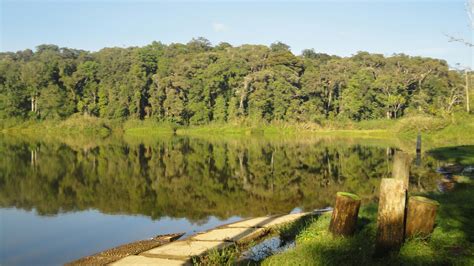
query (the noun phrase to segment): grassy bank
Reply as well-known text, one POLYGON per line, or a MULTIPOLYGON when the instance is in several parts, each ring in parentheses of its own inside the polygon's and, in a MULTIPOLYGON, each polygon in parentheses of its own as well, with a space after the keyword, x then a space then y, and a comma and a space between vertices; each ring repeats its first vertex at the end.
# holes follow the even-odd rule
POLYGON ((105 120, 89 116, 76 115, 64 120, 47 120, 43 121, 31 120, 24 121, 14 120, 4 120, 0 122, 0 131, 7 134, 40 135, 53 135, 68 136, 75 135, 98 136, 105 137, 111 134, 115 129, 120 127, 120 122, 118 121, 105 120))
POLYGON ((280 254, 274 255, 263 261, 262 265, 474 265, 474 205, 474 187, 472 183, 459 184, 456 190, 448 194, 432 193, 428 197, 438 200, 441 205, 438 212, 435 229, 432 235, 428 239, 415 238, 407 240, 401 248, 399 253, 393 252, 388 257, 381 259, 372 259, 376 229, 377 206, 373 204, 361 207, 359 217, 359 226, 355 235, 351 237, 333 237, 328 230, 330 219, 330 214, 326 214, 309 222, 305 229, 297 235, 295 248, 280 254))
POLYGON ((344 121, 324 121, 319 124, 315 123, 294 124, 286 123, 259 124, 255 125, 244 121, 239 123, 211 124, 200 126, 185 126, 147 120, 129 120, 125 121, 100 119, 99 118, 76 115, 66 120, 60 121, 27 121, 5 120, 0 122, 0 130, 7 133, 22 134, 46 134, 75 135, 80 134, 105 136, 112 133, 121 134, 138 139, 143 138, 154 138, 163 135, 170 135, 175 134, 202 137, 213 136, 276 136, 283 135, 292 136, 309 135, 388 139, 393 138, 398 138, 409 141, 414 141, 418 132, 422 132, 425 147, 435 147, 448 143, 453 145, 474 143, 474 115, 466 115, 458 114, 446 118, 422 116, 408 117, 396 120, 372 120, 357 122, 348 120, 344 121))
POLYGON ((422 116, 409 117, 396 120, 374 120, 357 122, 351 121, 326 121, 320 124, 310 123, 299 124, 283 123, 279 123, 252 125, 245 123, 212 124, 200 126, 191 126, 187 127, 168 124, 156 123, 148 121, 136 121, 125 125, 124 130, 125 134, 139 137, 151 134, 174 133, 179 135, 202 136, 218 135, 243 136, 299 135, 304 134, 329 135, 333 136, 367 138, 392 138, 396 137, 409 140, 414 140, 419 132, 423 135, 425 141, 429 143, 433 143, 437 144, 448 141, 454 143, 470 143, 474 142, 474 115, 458 115, 446 118, 422 116))

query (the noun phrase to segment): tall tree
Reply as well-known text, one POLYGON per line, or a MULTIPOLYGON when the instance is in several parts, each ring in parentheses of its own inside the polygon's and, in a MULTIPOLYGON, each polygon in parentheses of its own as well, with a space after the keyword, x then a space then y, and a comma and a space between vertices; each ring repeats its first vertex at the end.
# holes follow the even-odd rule
POLYGON ((0 117, 32 117, 40 119, 53 119, 67 117, 74 113, 78 113, 114 119, 152 119, 187 125, 199 125, 216 122, 254 122, 263 123, 279 121, 304 123, 309 122, 320 123, 327 119, 342 119, 361 120, 386 118, 393 119, 409 114, 423 113, 433 115, 449 114, 458 110, 466 100, 464 78, 456 71, 450 70, 446 62, 441 60, 397 54, 389 57, 363 52, 345 58, 319 53, 313 50, 304 50, 301 56, 295 56, 286 44, 278 42, 269 45, 243 45, 234 47, 224 42, 214 47, 205 38, 196 38, 185 44, 176 43, 167 45, 158 42, 142 47, 118 48, 105 48, 95 53, 49 45, 38 46, 36 50, 0 53, 0 117))

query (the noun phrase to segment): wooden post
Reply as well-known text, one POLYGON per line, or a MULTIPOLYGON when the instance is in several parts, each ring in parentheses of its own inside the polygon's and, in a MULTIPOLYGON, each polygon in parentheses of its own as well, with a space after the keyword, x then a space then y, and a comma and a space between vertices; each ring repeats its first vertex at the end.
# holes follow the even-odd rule
POLYGON ((421 143, 422 145, 421 133, 418 133, 417 138, 416 149, 416 153, 419 154, 421 153, 421 143))
POLYGON ((360 197, 351 193, 341 192, 336 193, 336 203, 333 211, 329 229, 334 235, 348 236, 353 234, 355 231, 357 223, 359 209, 360 207, 361 201, 360 197))
POLYGON ((406 228, 406 238, 416 236, 426 237, 430 235, 434 229, 434 225, 436 216, 437 209, 439 205, 439 202, 423 197, 417 196, 413 196, 409 198, 407 215, 406 228))
POLYGON ((402 180, 404 182, 404 186, 406 190, 408 189, 409 179, 410 162, 410 158, 408 154, 400 151, 397 151, 395 154, 393 163, 392 176, 393 178, 402 180))
POLYGON ((381 182, 377 223, 377 229, 375 251, 375 256, 380 257, 386 255, 391 250, 400 248, 404 238, 404 219, 405 213, 406 191, 403 180, 391 178, 383 178, 381 182))
POLYGON ((418 166, 422 165, 421 164, 421 155, 422 154, 418 153, 416 155, 415 165, 418 166))

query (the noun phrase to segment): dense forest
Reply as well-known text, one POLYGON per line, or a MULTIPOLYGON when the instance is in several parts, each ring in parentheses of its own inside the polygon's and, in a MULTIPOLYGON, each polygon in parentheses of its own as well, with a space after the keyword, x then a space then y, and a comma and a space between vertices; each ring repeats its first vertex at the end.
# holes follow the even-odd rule
POLYGON ((295 122, 317 122, 326 119, 350 119, 354 121, 384 118, 392 119, 413 113, 438 114, 451 113, 462 105, 465 100, 462 74, 450 70, 446 62, 442 60, 397 54, 389 57, 365 52, 360 52, 350 57, 341 57, 318 53, 311 49, 304 50, 300 56, 295 56, 286 44, 278 42, 269 45, 243 45, 236 48, 225 42, 214 46, 205 38, 196 38, 185 44, 174 44, 166 45, 158 42, 142 47, 118 48, 105 48, 97 52, 91 52, 59 47, 55 45, 39 45, 35 51, 29 50, 0 53, 0 118, 42 119, 57 119, 66 118, 76 113, 111 119, 150 119, 185 125, 199 125, 214 122, 220 123, 234 121, 270 122, 274 121, 295 122))

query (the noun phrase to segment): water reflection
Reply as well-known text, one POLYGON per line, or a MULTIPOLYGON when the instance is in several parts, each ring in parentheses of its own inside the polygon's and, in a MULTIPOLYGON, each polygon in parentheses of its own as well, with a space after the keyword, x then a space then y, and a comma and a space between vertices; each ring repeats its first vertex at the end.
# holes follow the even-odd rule
MULTIPOLYGON (((0 233, 1 243, 0 264, 12 265, 61 264, 117 245, 166 233, 183 232, 188 234, 247 217, 290 212, 296 208, 307 211, 332 205, 336 191, 346 191, 359 194, 365 203, 376 200, 380 178, 391 176, 392 159, 397 145, 376 141, 326 138, 272 139, 259 138, 207 139, 180 137, 166 137, 143 140, 125 138, 89 139, 85 138, 51 139, 27 139, 3 135, 0 139, 0 209, 2 221, 0 233)), ((439 174, 434 171, 440 166, 439 161, 425 154, 418 165, 411 166, 411 191, 435 190, 439 174)))
MULTIPOLYGON (((145 143, 121 140, 95 145, 74 146, 59 142, 48 142, 5 139, 0 142, 0 206, 21 208, 27 210, 35 209, 40 215, 53 215, 58 213, 93 209, 109 214, 145 215, 154 219, 165 217, 186 218, 195 223, 204 223, 209 215, 224 219, 233 216, 246 217, 288 212, 297 206, 306 211, 331 205, 334 196, 337 191, 347 191, 359 194, 365 202, 376 199, 379 181, 383 177, 390 177, 394 147, 384 145, 372 145, 335 139, 285 140, 249 139, 219 140, 209 140, 181 137, 169 137, 145 143)), ((437 161, 425 155, 420 166, 412 166, 412 190, 428 190, 435 186, 432 176, 437 161)))

